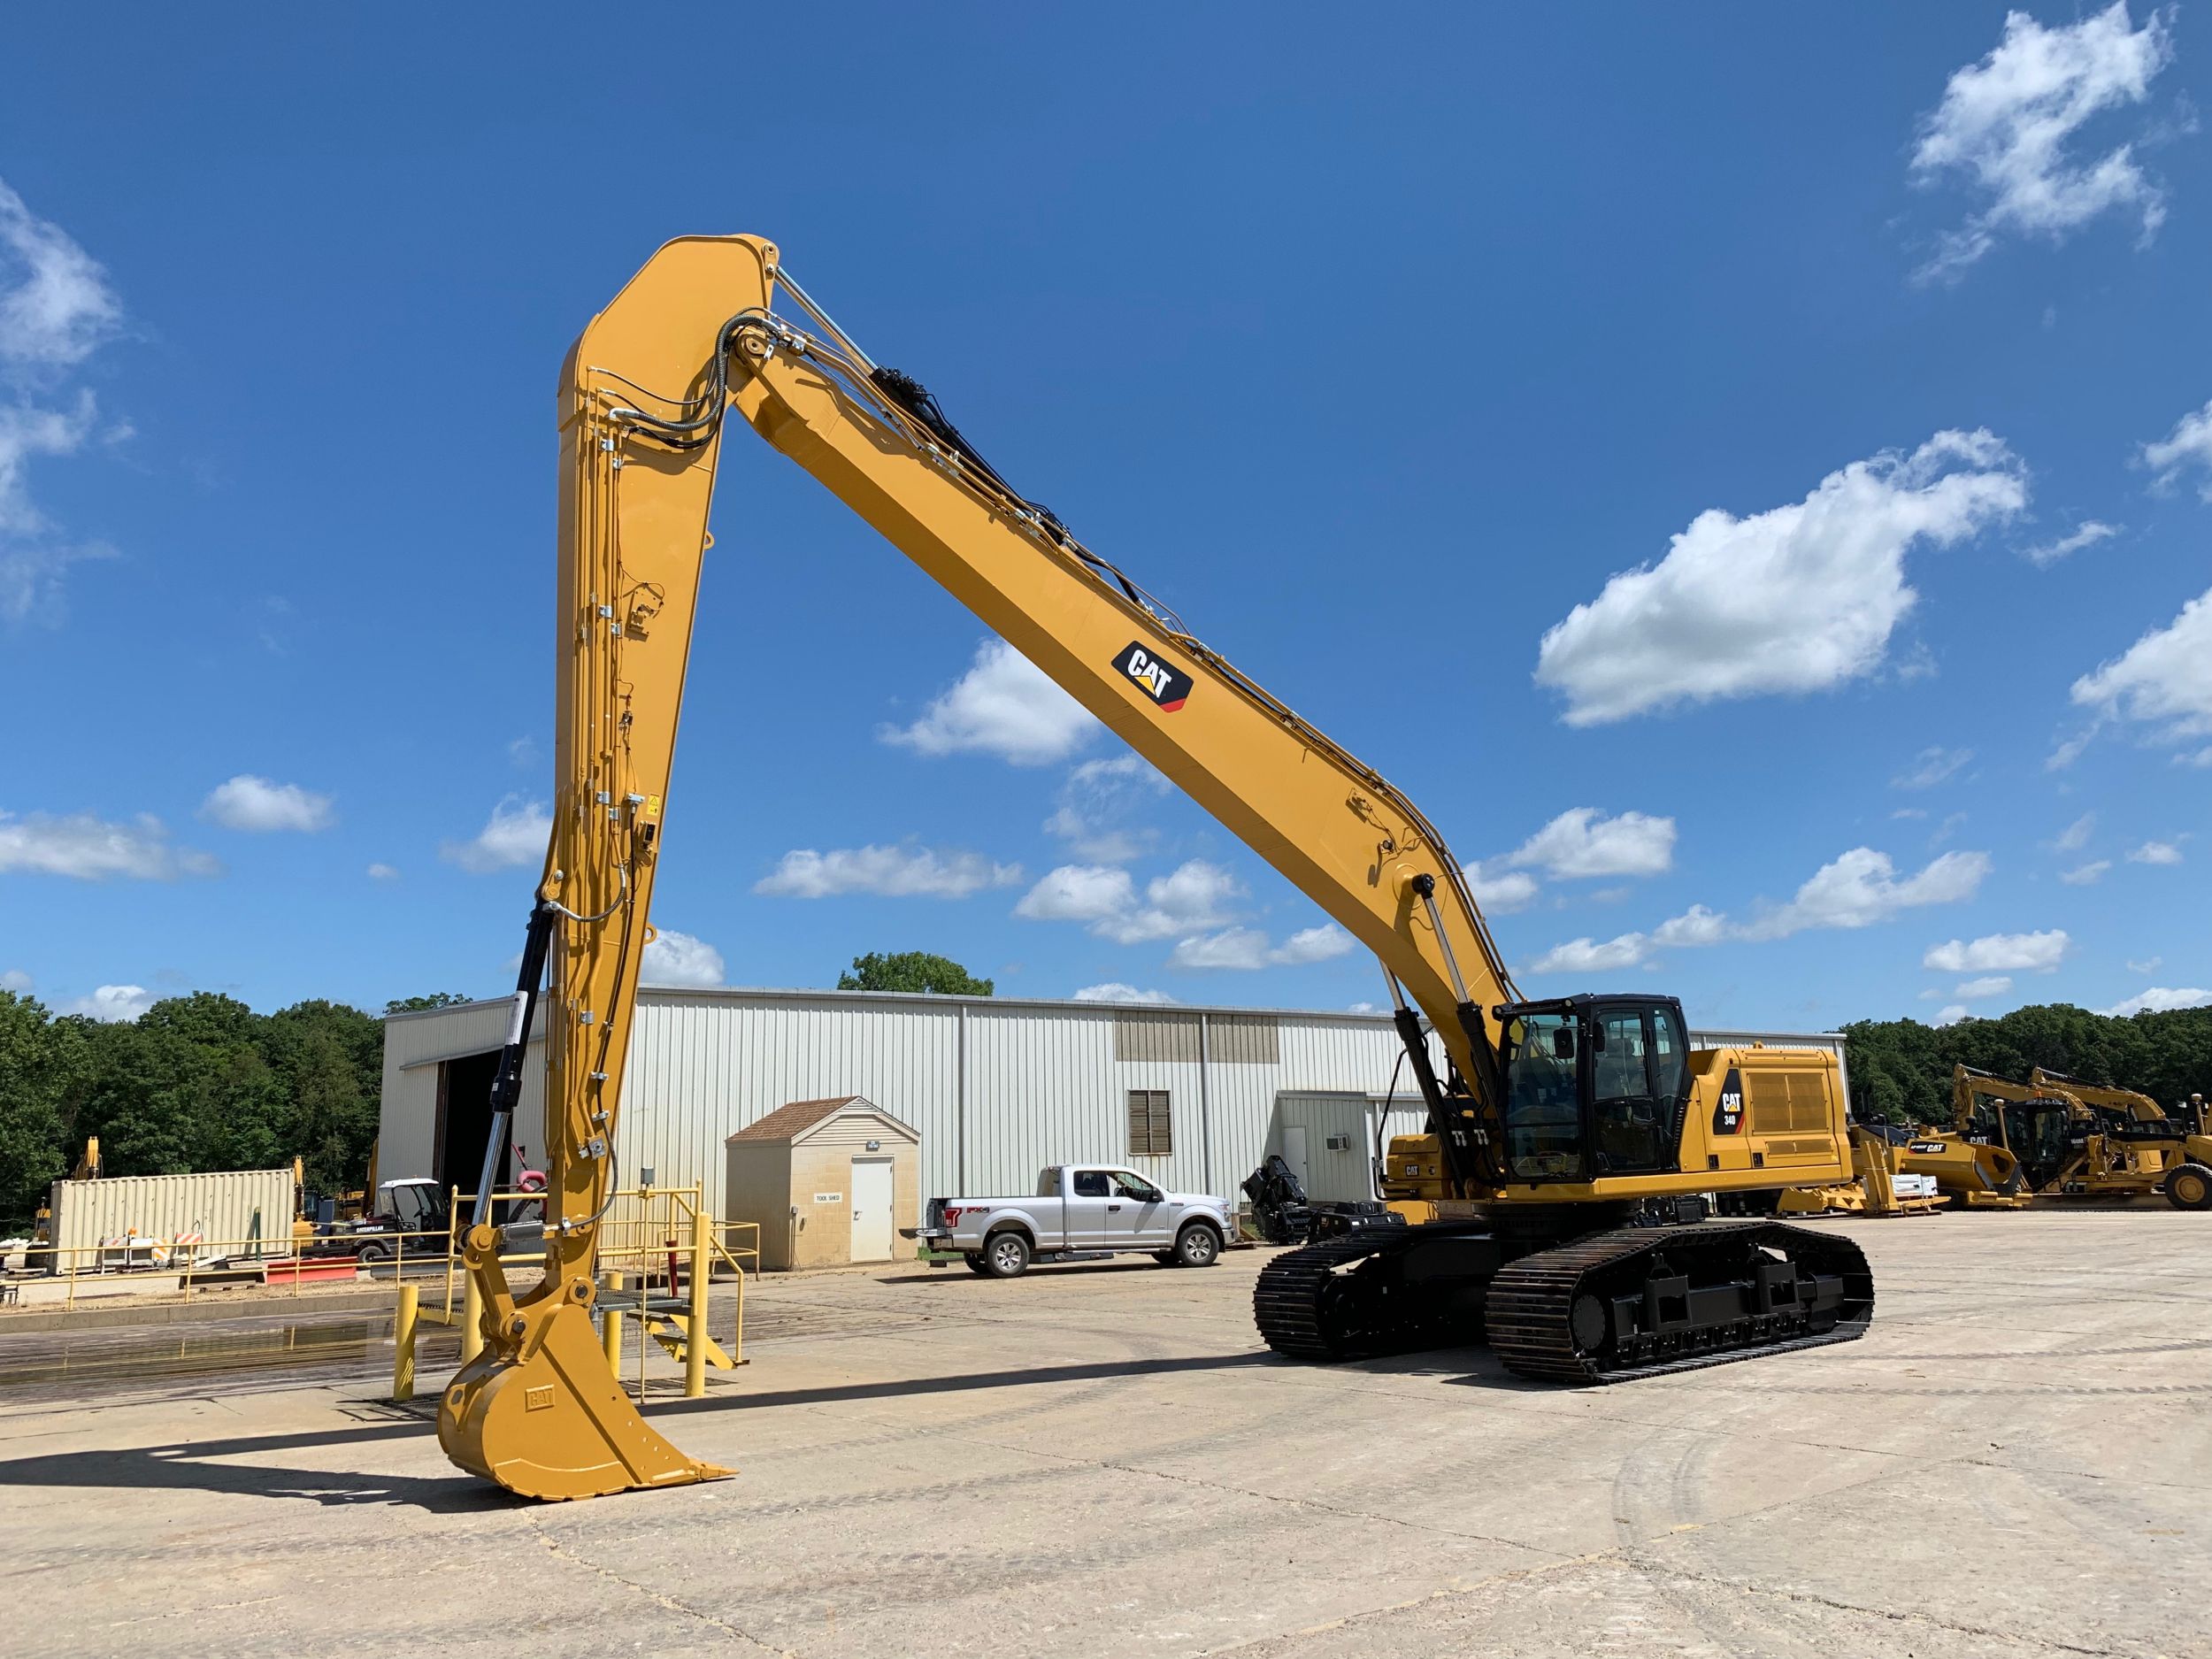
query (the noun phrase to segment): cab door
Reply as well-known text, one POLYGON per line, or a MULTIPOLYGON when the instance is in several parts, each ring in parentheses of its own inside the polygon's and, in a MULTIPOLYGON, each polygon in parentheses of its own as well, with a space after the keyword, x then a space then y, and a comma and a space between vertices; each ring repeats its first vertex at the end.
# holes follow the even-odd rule
POLYGON ((1160 1188, 1143 1178, 1125 1171, 1113 1171, 1107 1210, 1107 1235, 1110 1247, 1164 1248, 1173 1243, 1177 1219, 1160 1188))
POLYGON ((1601 1177, 1665 1172, 1677 1168, 1676 1103, 1686 1056, 1684 1034, 1672 1008, 1600 1006, 1593 1022, 1590 1046, 1594 1159, 1593 1173, 1601 1177))
POLYGON ((1107 1242, 1112 1173, 1104 1168, 1076 1168, 1068 1171, 1068 1191, 1064 1202, 1067 1247, 1071 1248, 1099 1248, 1107 1242))

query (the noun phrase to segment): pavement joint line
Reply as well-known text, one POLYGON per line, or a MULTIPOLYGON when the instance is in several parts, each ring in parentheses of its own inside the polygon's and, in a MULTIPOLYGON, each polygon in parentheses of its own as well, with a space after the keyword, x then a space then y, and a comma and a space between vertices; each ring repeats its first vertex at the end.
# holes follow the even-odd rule
POLYGON ((2090 1659, 2134 1659, 2128 1649, 2079 1645, 2031 1632, 2019 1632, 1945 1619, 1916 1609, 1873 1607, 1814 1592, 1773 1587, 1636 1558, 1631 1547, 1625 1547, 1614 1556, 1624 1565, 1645 1577, 1668 1577, 1794 1603, 1806 1604, 1900 1623, 1924 1624, 1956 1634, 1974 1636, 2039 1647, 2046 1651, 2085 1655, 2090 1659))
POLYGON ((776 1659, 799 1659, 793 1650, 764 1643, 744 1630, 581 1555, 546 1532, 534 1514, 526 1517, 530 1527, 546 1548, 557 1558, 594 1573, 641 1595, 664 1609, 695 1619, 759 1652, 778 1655, 776 1659))

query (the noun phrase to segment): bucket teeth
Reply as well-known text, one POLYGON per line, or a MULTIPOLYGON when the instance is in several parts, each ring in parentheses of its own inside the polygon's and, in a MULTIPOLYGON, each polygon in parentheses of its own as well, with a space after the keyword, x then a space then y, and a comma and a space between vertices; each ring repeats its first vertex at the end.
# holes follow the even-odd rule
POLYGON ((645 1422, 611 1373, 585 1307, 568 1303, 524 1310, 533 1325, 508 1356, 489 1347, 456 1375, 444 1392, 439 1412, 440 1441, 453 1462, 521 1496, 554 1502, 602 1495, 626 1490, 683 1485, 722 1478, 733 1471, 687 1457, 645 1422))

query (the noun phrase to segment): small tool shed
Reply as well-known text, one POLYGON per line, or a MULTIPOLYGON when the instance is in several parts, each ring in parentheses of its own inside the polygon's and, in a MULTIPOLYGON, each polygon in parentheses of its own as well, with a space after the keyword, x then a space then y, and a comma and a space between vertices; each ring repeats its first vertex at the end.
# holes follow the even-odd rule
POLYGON ((790 1102, 726 1139, 725 1215, 729 1221, 759 1223, 761 1266, 771 1271, 892 1260, 900 1251, 899 1229, 919 1225, 920 1133, 860 1095, 790 1102))

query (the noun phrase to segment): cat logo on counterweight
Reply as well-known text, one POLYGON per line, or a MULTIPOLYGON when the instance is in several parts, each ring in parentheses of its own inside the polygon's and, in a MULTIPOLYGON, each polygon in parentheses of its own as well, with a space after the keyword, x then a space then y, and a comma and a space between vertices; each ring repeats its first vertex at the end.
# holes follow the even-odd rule
POLYGON ((1113 660, 1113 665, 1148 694, 1163 713, 1181 710, 1194 687, 1193 679, 1156 657, 1141 642, 1133 642, 1113 660))

